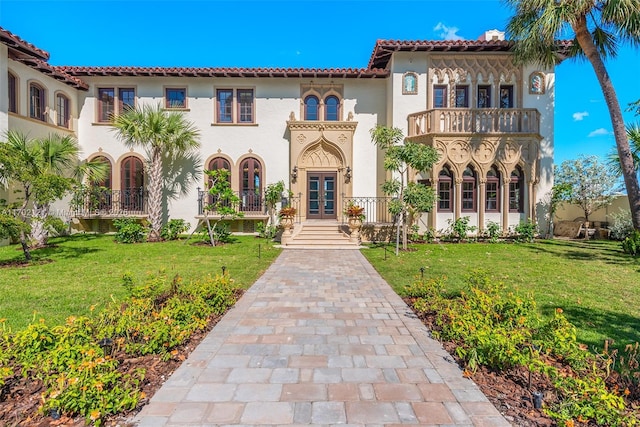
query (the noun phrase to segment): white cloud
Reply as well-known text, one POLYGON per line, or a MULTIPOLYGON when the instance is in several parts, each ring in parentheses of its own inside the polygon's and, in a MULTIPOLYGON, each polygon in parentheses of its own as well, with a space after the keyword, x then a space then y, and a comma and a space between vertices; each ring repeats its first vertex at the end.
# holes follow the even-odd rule
POLYGON ((446 40, 463 40, 464 38, 458 35, 459 28, 455 27, 450 27, 446 25, 441 22, 437 22, 439 23, 433 28, 434 31, 439 32, 440 37, 446 40))
POLYGON ((582 111, 584 112, 577 112, 573 113, 572 118, 573 116, 574 121, 582 121, 584 118, 585 117, 589 116, 589 113, 586 111, 582 111))
POLYGON ((588 137, 593 137, 607 135, 611 134, 611 132, 606 129, 602 128, 599 128, 589 133, 588 137))

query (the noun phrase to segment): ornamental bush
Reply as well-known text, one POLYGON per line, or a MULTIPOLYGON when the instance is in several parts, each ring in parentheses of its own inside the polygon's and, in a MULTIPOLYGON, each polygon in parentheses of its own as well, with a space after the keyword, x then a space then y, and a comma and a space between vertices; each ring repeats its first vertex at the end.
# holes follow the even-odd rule
POLYGON ((149 230, 141 224, 136 218, 126 217, 118 218, 113 221, 113 224, 116 230, 115 240, 120 243, 138 243, 143 242, 149 230))

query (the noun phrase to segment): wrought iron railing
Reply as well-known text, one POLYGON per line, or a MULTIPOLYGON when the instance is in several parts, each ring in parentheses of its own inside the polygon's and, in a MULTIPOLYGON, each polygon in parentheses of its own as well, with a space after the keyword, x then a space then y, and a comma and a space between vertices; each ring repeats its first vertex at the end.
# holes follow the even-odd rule
POLYGON ((412 114, 408 116, 409 126, 408 137, 430 134, 451 133, 455 134, 462 133, 539 133, 540 125, 540 114, 537 109, 525 108, 501 109, 476 109, 454 108, 452 109, 435 109, 412 114))
POLYGON ((109 216, 144 215, 148 213, 146 204, 147 200, 147 190, 142 187, 133 188, 121 190, 115 190, 100 187, 96 188, 90 188, 77 191, 72 198, 71 209, 74 217, 109 216))
MULTIPOLYGON (((393 215, 389 213, 389 203, 393 200, 389 197, 347 197, 343 195, 343 207, 342 211, 343 213, 350 204, 357 205, 364 208, 364 214, 365 216, 364 223, 388 224, 394 222, 393 215)), ((346 215, 342 214, 342 221, 344 222, 348 221, 346 215)))
POLYGON ((217 210, 215 206, 220 206, 231 207, 238 212, 242 212, 245 216, 258 215, 262 215, 266 214, 266 206, 264 202, 264 195, 258 192, 252 191, 243 191, 233 193, 238 199, 236 202, 235 197, 222 198, 211 195, 205 190, 198 189, 198 214, 203 215, 206 209, 208 213, 215 215, 217 210))

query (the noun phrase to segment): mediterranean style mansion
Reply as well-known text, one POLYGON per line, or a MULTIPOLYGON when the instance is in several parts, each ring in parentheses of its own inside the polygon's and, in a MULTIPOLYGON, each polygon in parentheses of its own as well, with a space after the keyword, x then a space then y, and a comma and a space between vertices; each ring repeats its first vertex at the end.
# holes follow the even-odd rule
MULTIPOLYGON (((264 187, 283 180, 293 196, 300 224, 310 220, 344 221, 343 209, 349 201, 365 207, 366 224, 392 224, 381 185, 388 176, 383 166, 384 153, 371 141, 370 130, 378 125, 400 128, 408 140, 434 147, 441 156, 432 170, 412 173, 410 179, 432 186, 439 197, 433 208, 419 219, 420 228, 444 232, 456 218, 469 217, 469 224, 483 230, 491 220, 507 231, 526 219, 545 223, 541 203, 552 184, 554 112, 554 70, 512 64, 512 43, 498 30, 488 31, 476 40, 401 41, 377 40, 366 68, 328 69, 278 68, 188 68, 51 66, 48 53, 0 27, 0 134, 14 128, 34 138, 56 133, 77 137, 85 159, 101 158, 110 165, 108 177, 96 187, 98 196, 65 205, 74 228, 108 232, 110 221, 121 215, 145 217, 145 153, 126 148, 116 137, 109 118, 128 107, 159 103, 169 111, 180 111, 200 130, 201 169, 229 169, 231 186, 238 195, 244 217, 232 223, 232 232, 255 232, 257 222, 268 219, 264 204, 264 187)), ((207 211, 206 174, 184 194, 166 200, 165 217, 185 219, 193 228, 207 211)), ((190 174, 189 165, 173 165, 175 176, 190 174)), ((0 198, 15 197, 5 192, 0 198)))

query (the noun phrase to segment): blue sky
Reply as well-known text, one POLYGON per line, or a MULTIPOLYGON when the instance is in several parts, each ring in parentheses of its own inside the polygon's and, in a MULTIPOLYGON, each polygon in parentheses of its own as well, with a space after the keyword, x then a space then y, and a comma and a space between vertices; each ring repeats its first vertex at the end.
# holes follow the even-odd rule
MULTIPOLYGON (((244 67, 365 68, 377 39, 416 40, 475 39, 487 29, 504 30, 511 13, 499 0, 424 0, 402 1, 362 0, 233 1, 211 0, 183 1, 154 0, 122 1, 78 0, 70 1, 0 0, 0 26, 51 53, 50 63, 54 65, 113 66, 244 67)), ((556 68, 555 163, 591 154, 604 157, 615 144, 607 108, 593 70, 587 62, 566 61, 556 68)), ((608 62, 607 66, 623 109, 631 102, 640 98, 637 74, 640 69, 640 51, 625 47, 620 49, 618 58, 608 62)), ((640 119, 628 111, 624 116, 627 122, 640 119)))

